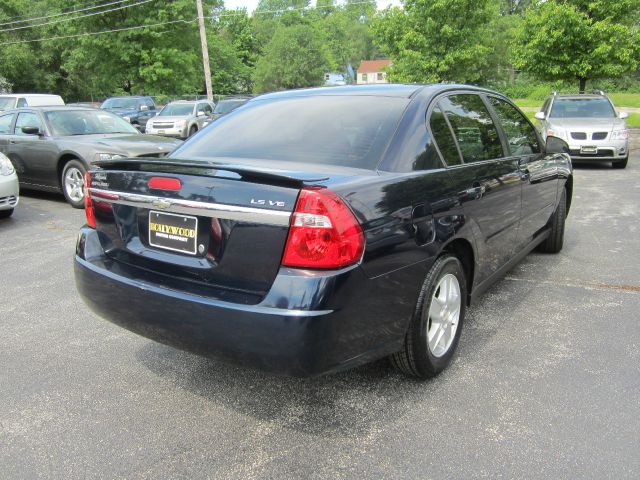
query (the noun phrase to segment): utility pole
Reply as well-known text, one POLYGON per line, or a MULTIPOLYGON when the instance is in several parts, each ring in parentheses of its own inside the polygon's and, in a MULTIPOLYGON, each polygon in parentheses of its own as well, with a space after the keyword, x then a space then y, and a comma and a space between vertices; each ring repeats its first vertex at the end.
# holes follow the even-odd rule
POLYGON ((208 49, 206 35, 202 2, 202 0, 196 0, 199 29, 204 69, 207 97, 209 101, 213 101, 210 66, 209 63, 208 49))

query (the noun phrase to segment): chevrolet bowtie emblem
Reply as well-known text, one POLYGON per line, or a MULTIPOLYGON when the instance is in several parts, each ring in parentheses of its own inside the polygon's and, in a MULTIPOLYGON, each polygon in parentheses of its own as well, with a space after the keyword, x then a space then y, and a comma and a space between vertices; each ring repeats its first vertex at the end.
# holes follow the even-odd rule
POLYGON ((166 200, 160 199, 155 199, 157 200, 153 200, 152 205, 157 208, 163 209, 167 209, 171 206, 171 202, 166 200))

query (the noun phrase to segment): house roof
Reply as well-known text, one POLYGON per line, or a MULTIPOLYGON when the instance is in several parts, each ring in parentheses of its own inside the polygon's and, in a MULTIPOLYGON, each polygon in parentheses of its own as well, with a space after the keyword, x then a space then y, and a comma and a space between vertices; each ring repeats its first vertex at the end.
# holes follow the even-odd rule
POLYGON ((384 67, 390 67, 391 61, 387 59, 381 60, 366 60, 362 61, 357 71, 359 73, 374 73, 381 72, 384 67))

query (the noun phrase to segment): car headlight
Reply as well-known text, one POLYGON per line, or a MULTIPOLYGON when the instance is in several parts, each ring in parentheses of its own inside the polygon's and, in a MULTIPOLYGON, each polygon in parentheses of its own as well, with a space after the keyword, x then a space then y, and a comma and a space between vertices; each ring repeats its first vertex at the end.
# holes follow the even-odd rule
POLYGON ((128 116, 124 116, 122 117, 123 119, 124 120, 128 122, 131 123, 131 118, 128 116))
POLYGON ((556 127, 552 127, 547 130, 547 136, 551 136, 559 138, 564 139, 566 138, 564 130, 556 127))
POLYGON ((627 129, 624 129, 620 130, 613 130, 611 136, 611 140, 626 140, 629 138, 629 134, 627 129))
POLYGON ((126 155, 107 153, 98 153, 94 156, 96 161, 101 161, 114 160, 120 158, 126 158, 126 155))
POLYGON ((15 170, 11 162, 4 154, 0 153, 0 175, 7 176, 13 174, 15 170))

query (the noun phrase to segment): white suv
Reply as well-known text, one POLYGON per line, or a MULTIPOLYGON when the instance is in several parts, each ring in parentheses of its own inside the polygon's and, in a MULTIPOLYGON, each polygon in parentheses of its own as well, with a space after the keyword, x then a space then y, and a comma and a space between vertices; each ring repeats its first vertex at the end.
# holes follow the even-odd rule
POLYGON ((614 168, 625 168, 628 161, 628 131, 624 120, 629 115, 625 112, 617 113, 610 99, 602 92, 595 94, 565 95, 554 94, 546 99, 540 112, 536 113, 535 117, 541 121, 541 127, 543 137, 552 136, 558 137, 564 140, 569 144, 572 161, 611 161, 614 168))

